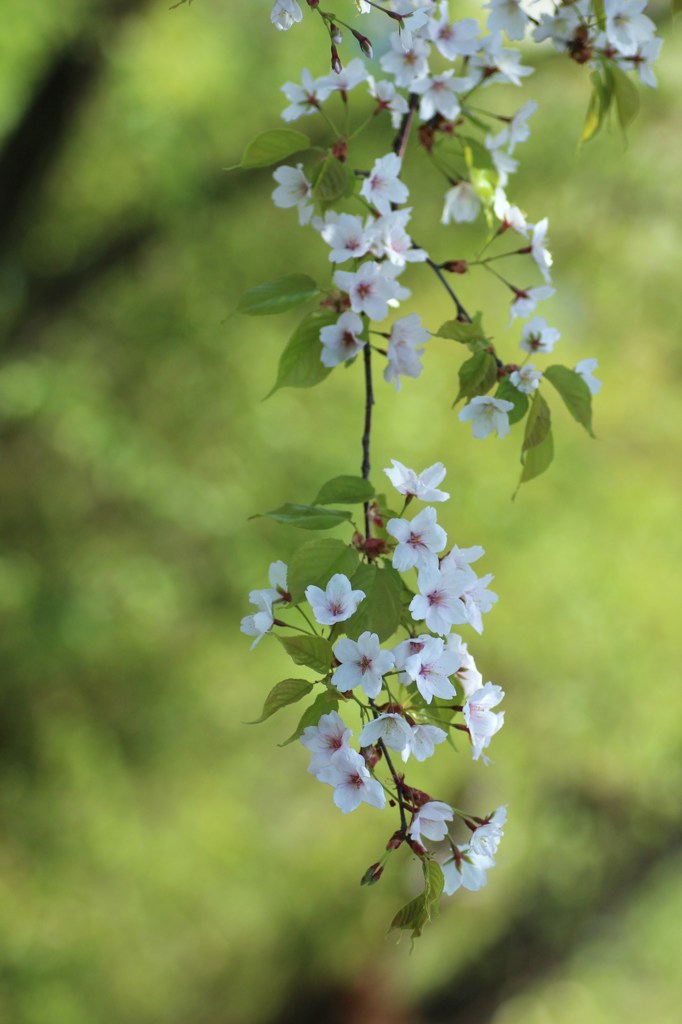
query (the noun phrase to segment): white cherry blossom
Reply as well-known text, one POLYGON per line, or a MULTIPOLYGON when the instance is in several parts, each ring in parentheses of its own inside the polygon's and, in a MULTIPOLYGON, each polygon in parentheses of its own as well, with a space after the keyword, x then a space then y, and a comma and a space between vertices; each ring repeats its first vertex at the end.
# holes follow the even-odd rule
POLYGON ((363 264, 356 273, 345 271, 336 271, 333 277, 334 284, 348 294, 352 310, 356 313, 365 313, 372 321, 379 322, 386 318, 389 311, 388 302, 397 295, 399 289, 396 283, 382 271, 382 265, 371 261, 363 264))
POLYGON ((303 116, 314 114, 322 103, 329 97, 331 90, 322 80, 315 81, 307 69, 303 69, 302 74, 301 85, 294 83, 285 83, 281 88, 291 105, 282 112, 282 118, 288 122, 294 121, 303 116))
POLYGON ((418 762, 423 762, 434 754, 435 746, 447 740, 447 733, 436 726, 428 724, 416 724, 411 729, 408 745, 402 751, 402 759, 405 763, 412 754, 418 762))
POLYGON ((498 600, 498 595, 487 589, 488 584, 495 578, 490 574, 486 574, 483 578, 476 578, 465 590, 461 596, 465 606, 467 621, 480 635, 483 631, 482 615, 488 612, 498 600))
POLYGON ((440 566, 442 570, 455 570, 464 571, 474 562, 479 560, 485 553, 484 549, 480 545, 476 545, 465 549, 459 547, 455 545, 451 549, 441 561, 440 566))
POLYGON ((334 803, 344 813, 348 813, 355 809, 363 802, 382 810, 385 805, 385 793, 379 782, 371 776, 361 755, 352 749, 346 748, 338 751, 330 760, 329 764, 320 770, 317 777, 322 781, 334 787, 334 803))
POLYGON ((305 728, 300 739, 301 744, 309 750, 312 755, 308 768, 310 774, 317 776, 321 770, 327 768, 333 754, 342 749, 349 749, 349 742, 352 735, 351 730, 335 710, 319 718, 318 726, 309 726, 305 728))
POLYGON ((392 128, 397 129, 400 125, 402 118, 409 110, 408 104, 403 95, 396 90, 394 83, 388 80, 375 81, 373 76, 367 78, 370 94, 377 102, 377 113, 384 111, 390 111, 392 128))
POLYGON ((352 589, 349 579, 344 574, 334 574, 324 590, 312 584, 305 589, 305 596, 310 605, 317 622, 322 625, 332 625, 337 622, 345 621, 353 615, 359 604, 366 596, 363 591, 352 589))
POLYGON ((483 440, 495 431, 501 439, 510 432, 509 417, 509 412, 514 408, 513 403, 490 396, 476 396, 459 412, 458 417, 459 422, 471 421, 473 437, 483 440))
POLYGON ((274 179, 278 182, 279 187, 272 192, 272 199, 276 206, 280 208, 298 207, 299 224, 303 225, 309 222, 313 214, 312 195, 312 186, 303 172, 302 164, 298 164, 296 168, 284 165, 279 167, 273 174, 274 179))
POLYGON ((401 752, 411 743, 411 728, 401 715, 394 713, 384 713, 365 725, 359 736, 358 741, 361 747, 367 747, 377 743, 380 739, 389 749, 401 752))
POLYGON ((522 393, 528 395, 532 394, 538 388, 543 375, 541 371, 535 369, 533 364, 527 364, 512 372, 509 376, 510 382, 522 393))
POLYGON ((653 39, 655 32, 655 24, 643 12, 647 5, 647 0, 604 0, 604 10, 606 17, 606 34, 609 40, 623 55, 628 56, 635 54, 640 45, 653 39))
POLYGON ((449 500, 450 494, 437 489, 437 485, 442 482, 446 474, 446 470, 442 462, 437 462, 418 474, 413 470, 406 467, 395 459, 391 459, 393 469, 383 469, 389 479, 398 492, 409 498, 417 498, 425 502, 439 502, 449 500))
POLYGON ((263 591, 253 591, 251 597, 251 603, 255 604, 258 609, 256 613, 246 616, 241 620, 240 631, 247 635, 256 637, 250 647, 251 651, 265 634, 271 630, 273 623, 272 603, 263 591))
POLYGON ((354 58, 338 72, 332 72, 326 76, 318 80, 318 84, 322 84, 328 87, 332 91, 337 91, 345 93, 349 92, 362 82, 366 81, 369 75, 365 62, 359 58, 354 58))
POLYGON ((408 832, 411 838, 417 842, 422 843, 424 838, 434 841, 439 841, 445 838, 448 832, 448 823, 454 819, 454 811, 449 805, 440 801, 429 801, 422 806, 414 816, 408 832))
POLYGON ((531 255, 543 276, 546 282, 550 282, 551 278, 550 271, 553 261, 552 256, 546 246, 547 239, 548 219, 544 218, 535 225, 534 224, 531 245, 531 255))
POLYGON ((329 261, 336 263, 342 263, 352 258, 359 258, 365 255, 369 250, 372 238, 372 234, 361 217, 344 213, 337 213, 329 210, 320 229, 320 234, 323 239, 330 247, 329 261))
POLYGON ((441 218, 441 224, 449 224, 452 220, 458 223, 471 222, 475 220, 481 208, 481 201, 472 183, 462 179, 446 192, 444 206, 441 218))
POLYGON ((454 120, 460 112, 461 108, 457 95, 466 89, 468 83, 464 82, 464 90, 461 81, 454 79, 454 71, 450 69, 440 74, 423 78, 413 84, 411 91, 415 94, 420 95, 419 115, 421 120, 428 121, 437 114, 450 121, 454 120))
POLYGON ((602 382, 593 376, 593 372, 598 366, 598 360, 595 358, 588 358, 580 361, 575 367, 575 372, 581 376, 587 385, 590 392, 593 396, 601 391, 602 382))
POLYGON ((411 89, 413 83, 428 74, 428 65, 429 47, 428 43, 418 38, 413 38, 409 47, 405 50, 400 33, 392 33, 389 39, 391 50, 381 58, 380 62, 383 70, 392 76, 396 85, 401 88, 411 89))
POLYGON ((393 554, 393 567, 400 572, 404 572, 415 567, 419 570, 438 566, 438 552, 442 551, 447 543, 447 533, 437 522, 437 513, 433 507, 427 506, 410 521, 403 519, 391 518, 386 525, 386 531, 398 541, 393 554))
POLYGON ((528 23, 528 18, 521 6, 519 0, 490 0, 483 7, 490 10, 487 22, 487 27, 490 32, 504 31, 511 40, 520 40, 524 37, 528 23))
POLYGON ((409 607, 412 616, 416 621, 425 620, 427 626, 432 632, 443 635, 448 634, 452 625, 465 624, 468 620, 464 603, 461 599, 462 593, 477 579, 471 570, 463 571, 429 569, 420 571, 418 578, 419 593, 413 597, 409 607))
POLYGON ((392 327, 390 334, 388 348, 388 361, 384 373, 384 378, 388 383, 395 382, 396 391, 400 391, 400 376, 418 377, 422 371, 422 365, 420 359, 425 349, 418 347, 429 340, 430 336, 429 332, 421 326, 421 317, 417 314, 412 314, 395 322, 392 327))
POLYGON ((527 352, 549 354, 560 337, 560 331, 555 328, 550 328, 544 318, 536 316, 524 325, 520 345, 521 349, 527 352))
POLYGON ((406 185, 400 180, 401 160, 396 154, 390 153, 376 160, 368 176, 363 182, 359 193, 365 198, 382 214, 391 213, 391 203, 401 204, 405 202, 409 195, 409 191, 406 185))
MULTIPOLYGON (((502 701, 505 695, 501 688, 489 682, 469 696, 464 705, 463 713, 464 719, 470 734, 473 750, 473 759, 478 760, 484 750, 489 746, 491 738, 501 729, 504 723, 504 711, 495 713, 492 709, 502 701)), ((483 755, 483 763, 489 763, 487 757, 483 755)))
POLYGON ((401 208, 377 219, 369 229, 372 253, 379 257, 386 256, 392 265, 402 269, 407 262, 423 262, 428 258, 428 254, 422 249, 414 247, 412 240, 406 229, 411 213, 411 208, 401 208))
POLYGON ((445 699, 453 698, 457 691, 448 677, 454 674, 460 666, 458 656, 452 651, 447 649, 444 640, 440 637, 429 637, 424 641, 422 649, 405 660, 405 672, 410 679, 415 682, 420 693, 426 702, 430 704, 434 696, 445 699))
POLYGON ((432 19, 429 29, 429 36, 439 51, 446 59, 453 61, 459 56, 472 56, 477 50, 477 42, 480 28, 477 20, 470 18, 460 20, 453 23, 449 22, 449 5, 448 0, 443 0, 439 6, 439 17, 432 19))
POLYGON ((323 327, 320 332, 320 338, 322 343, 321 360, 324 365, 331 368, 356 356, 367 343, 361 336, 364 326, 362 318, 353 312, 346 312, 341 315, 335 324, 323 327))
POLYGON ((547 300, 555 294, 555 289, 550 286, 544 285, 538 287, 515 291, 515 297, 510 306, 510 326, 514 319, 518 317, 524 319, 529 316, 534 312, 537 306, 538 302, 547 300))
POLYGON ((494 859, 501 840, 504 834, 502 826, 507 822, 507 810, 505 805, 497 808, 486 823, 478 827, 473 833, 470 839, 469 846, 471 852, 477 855, 494 859))
POLYGON ((301 22, 302 18, 302 12, 297 0, 275 0, 271 13, 271 23, 280 31, 286 31, 295 23, 301 22))
POLYGON ((441 865, 444 877, 444 892, 448 895, 452 895, 461 887, 470 891, 478 891, 487 884, 487 870, 494 866, 492 859, 486 856, 474 853, 467 844, 457 848, 457 856, 445 861, 441 865))
POLYGON ((342 692, 347 692, 360 685, 367 696, 372 699, 376 698, 381 690, 384 675, 393 668, 394 658, 392 651, 381 650, 379 636, 366 630, 360 636, 356 642, 346 637, 341 639, 334 646, 334 654, 340 665, 335 671, 332 678, 333 685, 342 692))

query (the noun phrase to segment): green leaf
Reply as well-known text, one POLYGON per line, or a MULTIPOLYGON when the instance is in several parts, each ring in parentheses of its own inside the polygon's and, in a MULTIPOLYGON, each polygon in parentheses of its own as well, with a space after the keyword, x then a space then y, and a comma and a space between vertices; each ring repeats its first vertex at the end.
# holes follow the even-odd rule
POLYGON ((328 690, 326 690, 317 696, 315 700, 304 712, 295 731, 289 738, 279 745, 281 747, 288 745, 298 739, 303 733, 308 726, 316 726, 319 722, 322 715, 327 714, 338 709, 338 696, 328 690))
POLYGON ((478 312, 471 323, 465 323, 456 319, 445 322, 437 332, 435 336, 444 338, 468 345, 474 351, 487 346, 491 340, 485 333, 482 323, 482 314, 478 312))
POLYGON ((549 407, 538 389, 534 394, 530 408, 522 448, 522 455, 542 443, 550 431, 551 423, 551 416, 549 407))
POLYGON ((298 549, 288 565, 288 585, 293 602, 297 603, 304 599, 306 586, 314 585, 324 589, 333 575, 339 573, 351 578, 358 565, 359 557, 354 548, 337 539, 326 538, 307 542, 298 549))
POLYGON ((337 509, 320 508, 306 505, 287 503, 272 511, 258 515, 251 518, 265 517, 273 519, 284 524, 291 525, 301 529, 316 530, 331 529, 351 519, 351 512, 337 509))
POLYGON ((280 642, 294 662, 296 664, 305 666, 326 677, 332 662, 333 655, 331 643, 323 637, 301 635, 292 637, 278 637, 280 642))
POLYGON ((402 592, 402 581, 400 575, 391 567, 362 564, 351 579, 352 588, 361 590, 366 594, 354 615, 341 625, 344 632, 354 640, 366 630, 376 633, 381 641, 385 641, 397 630, 400 620, 402 592))
POLYGON ((354 184, 354 177, 348 165, 339 161, 333 154, 329 154, 319 169, 313 186, 312 197, 317 202, 330 203, 348 194, 354 184))
POLYGON ((392 921, 389 930, 410 930, 413 940, 421 936, 424 927, 430 919, 430 915, 425 894, 422 894, 409 902, 398 911, 392 921))
POLYGON ((682 13, 682 0, 671 0, 672 12, 673 16, 677 14, 682 13))
POLYGON ((552 462, 554 453, 552 433, 549 431, 544 438, 542 442, 530 449, 526 452, 523 461, 523 468, 517 489, 524 483, 529 481, 544 473, 552 462))
POLYGON ((624 133, 637 116, 640 105, 639 93, 635 84, 626 72, 614 64, 611 69, 617 114, 620 125, 624 133))
POLYGON ((299 306, 319 293, 319 289, 314 280, 307 275, 299 273, 292 273, 276 280, 250 289, 240 299, 236 312, 248 315, 272 315, 284 312, 299 306))
POLYGON ((465 397, 470 398, 486 394, 492 387, 497 379, 497 364, 494 356, 489 351, 480 351, 464 362, 460 368, 459 373, 460 389, 453 405, 465 397))
POLYGON ((244 724, 259 724, 284 707, 297 702, 312 690, 312 684, 306 680, 291 678, 277 683, 266 697, 261 715, 258 719, 244 724))
POLYGON ((583 129, 580 140, 580 144, 590 140, 599 132, 610 108, 614 93, 614 82, 609 69, 605 69, 604 78, 596 70, 590 75, 593 89, 583 129))
POLYGON ((298 326, 289 340, 279 360, 276 382, 266 397, 269 397, 282 387, 311 387, 319 383, 327 377, 332 370, 322 364, 320 356, 322 349, 320 338, 320 331, 324 327, 336 322, 337 314, 327 311, 316 311, 309 314, 298 326))
POLYGON ((314 505, 324 505, 337 503, 342 504, 359 504, 370 500, 375 494, 374 488, 369 481, 357 476, 342 475, 334 478, 323 485, 314 501, 314 505))
POLYGON ((515 387, 506 376, 500 383, 494 397, 500 399, 511 402, 514 407, 509 413, 509 420, 511 426, 520 420, 525 416, 529 406, 529 401, 528 396, 515 387))
POLYGON ((425 890, 424 894, 427 904, 437 904, 444 887, 444 877, 440 865, 434 860, 422 860, 425 883, 425 890))
POLYGON ((592 398, 589 388, 579 373, 562 365, 553 365, 544 370, 544 375, 558 392, 571 415, 579 423, 583 426, 590 436, 594 437, 592 426, 592 398))
POLYGON ((606 18, 604 0, 593 0, 593 9, 597 20, 597 24, 601 31, 605 31, 606 25, 606 18))
POLYGON ((241 161, 241 168, 257 168, 269 166, 279 162, 294 153, 310 148, 311 144, 309 137, 300 131, 282 128, 276 128, 262 133, 257 136, 249 143, 244 151, 241 161))

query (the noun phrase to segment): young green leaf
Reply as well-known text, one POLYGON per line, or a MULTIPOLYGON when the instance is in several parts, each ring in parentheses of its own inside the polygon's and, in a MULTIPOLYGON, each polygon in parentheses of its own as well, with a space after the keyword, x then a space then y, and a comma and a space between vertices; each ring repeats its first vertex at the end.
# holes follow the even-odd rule
POLYGON ((311 387, 319 383, 327 377, 332 370, 322 363, 320 357, 322 349, 320 338, 321 329, 335 322, 338 316, 328 311, 312 311, 298 326, 289 340, 279 360, 276 382, 266 397, 269 397, 282 387, 311 387))
POLYGON ((300 131, 282 128, 276 128, 262 133, 255 137, 246 147, 243 153, 240 166, 244 168, 258 168, 270 166, 283 160, 292 154, 310 148, 311 142, 310 138, 300 131))
POLYGON ((543 442, 550 430, 551 424, 551 416, 549 407, 538 389, 534 394, 529 413, 522 448, 522 455, 543 442))
POLYGON ((374 489, 370 482, 360 477, 350 476, 337 476, 323 485, 314 501, 314 505, 324 505, 337 503, 342 504, 360 504, 370 500, 374 495, 374 489))
POLYGON ((297 702, 312 690, 312 684, 306 680, 291 678, 277 683, 266 697, 260 718, 245 724, 258 724, 270 717, 282 708, 297 702))
POLYGON ((351 519, 351 513, 345 510, 322 508, 298 504, 287 503, 274 510, 251 518, 265 517, 273 519, 284 524, 291 525, 301 529, 316 530, 331 529, 351 519))
POLYGON ((460 386, 458 394, 453 404, 457 404, 462 398, 471 398, 486 394, 492 387, 497 379, 497 364, 494 356, 489 351, 480 351, 464 362, 459 371, 459 380, 460 386))
POLYGON ((486 335, 482 323, 482 314, 478 312, 471 323, 460 321, 456 319, 450 320, 444 323, 437 332, 435 336, 465 344, 473 351, 489 345, 491 338, 486 335))
POLYGON ((410 901, 397 912, 392 921, 389 930, 409 930, 413 940, 421 936, 424 927, 430 919, 430 915, 425 894, 422 894, 410 901))
POLYGON ((314 280, 307 275, 300 273, 292 273, 262 285, 250 289, 242 296, 235 312, 250 315, 272 315, 284 312, 294 308, 306 302, 319 293, 319 289, 314 280))
POLYGON ((544 376, 553 386, 557 390, 568 410, 575 420, 583 426, 590 436, 594 437, 592 426, 592 397, 589 389, 581 375, 567 367, 558 364, 548 367, 544 372, 544 376))
POLYGON ((542 474, 548 468, 552 461, 554 452, 552 434, 550 429, 540 443, 528 450, 523 458, 523 468, 517 489, 517 494, 519 488, 522 484, 531 480, 542 474))
POLYGON ((309 668, 322 675, 327 675, 332 662, 332 647, 328 640, 315 636, 300 635, 292 637, 278 637, 282 645, 295 663, 309 668))
POLYGON ((351 579, 352 587, 363 591, 365 596, 354 615, 343 624, 344 632, 354 640, 366 630, 376 633, 381 641, 387 640, 399 628, 402 598, 402 581, 400 575, 391 567, 382 568, 375 565, 362 564, 351 579))
POLYGON ((297 740, 308 726, 316 726, 322 716, 338 709, 338 696, 329 690, 325 690, 317 696, 315 700, 304 712, 294 733, 278 746, 283 747, 297 740))
POLYGON ((624 133, 639 113, 640 102, 638 89, 626 72, 614 64, 611 69, 617 114, 620 125, 624 133))
POLYGON ((508 414, 510 426, 520 420, 525 416, 529 406, 529 400, 527 395, 522 392, 512 384, 507 376, 501 380, 494 397, 500 399, 511 402, 514 407, 508 414))
POLYGON ((352 171, 347 164, 340 162, 333 154, 329 154, 321 166, 313 185, 312 196, 315 201, 325 203, 334 201, 349 193, 354 183, 354 177, 352 171))
POLYGON ((304 599, 306 586, 313 585, 324 589, 333 575, 342 574, 350 578, 358 567, 359 557, 354 548, 337 539, 324 538, 305 543, 296 552, 290 561, 288 571, 288 586, 294 604, 304 599))

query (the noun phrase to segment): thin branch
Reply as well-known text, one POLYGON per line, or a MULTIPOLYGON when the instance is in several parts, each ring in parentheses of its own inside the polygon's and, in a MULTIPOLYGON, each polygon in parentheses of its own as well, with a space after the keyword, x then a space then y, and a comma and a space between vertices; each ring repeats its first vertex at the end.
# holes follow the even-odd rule
MULTIPOLYGON (((426 262, 436 275, 448 293, 455 304, 457 312, 457 319, 462 322, 471 323, 472 319, 450 285, 438 264, 429 258, 427 258, 426 262)), ((418 244, 413 239, 414 245, 418 244)))
POLYGON ((393 152, 402 160, 406 151, 410 133, 415 114, 419 101, 419 95, 412 93, 409 96, 409 110, 404 114, 393 144, 393 152))
MULTIPOLYGON (((370 452, 372 417, 372 408, 375 402, 373 391, 371 360, 371 347, 368 341, 363 350, 365 385, 365 408, 364 431, 362 439, 362 449, 363 455, 361 471, 363 479, 368 480, 370 472, 370 452)), ((365 538, 369 538, 370 532, 369 502, 364 502, 365 538)))

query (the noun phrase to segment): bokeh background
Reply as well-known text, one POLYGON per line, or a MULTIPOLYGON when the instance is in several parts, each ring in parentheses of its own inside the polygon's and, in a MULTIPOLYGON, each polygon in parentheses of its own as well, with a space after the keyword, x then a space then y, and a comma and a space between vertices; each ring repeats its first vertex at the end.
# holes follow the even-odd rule
MULTIPOLYGON (((682 702, 680 678, 682 372, 681 321, 682 38, 660 10, 664 47, 657 92, 646 92, 627 147, 615 131, 576 151, 588 94, 587 70, 546 51, 524 94, 542 100, 512 193, 534 221, 549 213, 558 293, 543 312, 562 330, 561 361, 598 356, 604 388, 596 403, 596 443, 554 401, 557 457, 552 469, 510 501, 518 473, 519 427, 506 442, 475 442, 450 410, 461 348, 434 339, 423 376, 396 394, 379 386, 374 449, 375 482, 391 456, 418 468, 443 459, 453 500, 443 511, 451 540, 484 546, 500 600, 473 648, 484 675, 506 688, 507 726, 495 741, 494 766, 473 765, 465 749, 418 768, 419 780, 447 800, 484 810, 508 802, 510 822, 486 891, 453 897, 413 952, 385 932, 392 913, 412 892, 414 877, 400 867, 369 891, 357 883, 385 842, 386 820, 367 807, 345 819, 310 775, 302 747, 277 748, 298 719, 294 707, 256 728, 243 726, 288 667, 277 644, 265 640, 252 654, 238 628, 250 588, 264 584, 269 561, 288 557, 308 535, 248 516, 287 500, 308 501, 327 478, 359 469, 362 395, 360 367, 337 371, 315 391, 285 390, 262 403, 296 314, 251 320, 228 317, 241 291, 295 268, 317 274, 326 255, 290 213, 270 205, 271 171, 225 173, 257 131, 278 123, 281 81, 297 78, 301 65, 323 74, 326 57, 314 19, 285 36, 271 31, 266 3, 205 0, 172 11, 156 0, 3 0, 0 33, 0 518, 0 769, 0 1020, 9 1024, 297 1024, 321 1020, 365 1024, 625 1024, 678 1021, 682 992, 682 702)), ((476 233, 437 227, 442 185, 416 157, 407 179, 425 195, 414 233, 439 259, 465 254, 476 233)), ((462 297, 498 332, 507 321, 507 293, 472 275, 462 281, 462 297)), ((412 279, 416 305, 435 325, 451 315, 445 292, 420 268, 412 279)), ((498 345, 512 360, 519 333, 512 331, 498 345)), ((516 110, 518 92, 494 101, 516 110)))

